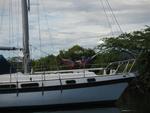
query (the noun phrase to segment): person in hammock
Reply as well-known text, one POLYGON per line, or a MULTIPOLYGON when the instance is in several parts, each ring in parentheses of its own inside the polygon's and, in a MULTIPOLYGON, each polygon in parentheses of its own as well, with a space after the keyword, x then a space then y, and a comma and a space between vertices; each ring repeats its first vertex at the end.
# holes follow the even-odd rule
POLYGON ((87 57, 87 58, 83 56, 82 56, 81 60, 74 61, 82 68, 85 68, 90 62, 92 59, 91 57, 87 57))
POLYGON ((71 69, 73 69, 75 66, 75 62, 70 59, 67 59, 61 58, 62 63, 66 65, 71 69))

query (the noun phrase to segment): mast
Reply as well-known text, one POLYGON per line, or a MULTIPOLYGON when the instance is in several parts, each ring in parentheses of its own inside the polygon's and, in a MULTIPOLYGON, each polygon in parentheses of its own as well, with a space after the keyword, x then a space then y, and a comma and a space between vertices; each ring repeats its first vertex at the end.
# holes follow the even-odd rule
POLYGON ((23 63, 24 72, 25 74, 29 73, 30 69, 29 65, 30 61, 30 57, 29 44, 29 32, 28 17, 28 11, 27 0, 21 0, 22 12, 22 21, 23 35, 23 56, 24 54, 23 63))

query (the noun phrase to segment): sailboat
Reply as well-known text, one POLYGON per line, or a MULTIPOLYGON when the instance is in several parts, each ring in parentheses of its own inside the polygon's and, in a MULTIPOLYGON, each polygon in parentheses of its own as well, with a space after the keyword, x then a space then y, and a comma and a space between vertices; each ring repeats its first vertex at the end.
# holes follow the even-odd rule
MULTIPOLYGON (((24 109, 34 108, 36 109, 40 107, 45 107, 52 108, 50 107, 74 106, 78 105, 78 106, 87 104, 98 103, 102 105, 105 105, 116 102, 128 86, 129 82, 137 76, 131 71, 136 61, 135 59, 131 59, 122 61, 112 62, 105 68, 95 68, 64 70, 55 71, 41 72, 35 72, 33 73, 29 72, 29 60, 30 56, 29 49, 29 42, 28 19, 28 15, 27 0, 21 0, 22 6, 23 39, 23 49, 22 49, 24 56, 24 73, 19 72, 17 73, 4 74, 0 76, 0 109, 6 109, 4 110, 13 109, 19 109, 26 108, 24 109), (101 76, 97 74, 96 71, 102 72, 101 76), (124 67, 122 71, 119 70, 123 66, 124 67), (113 69, 109 68, 113 66, 113 69)), ((16 49, 14 48, 2 48, 5 49, 16 49)))

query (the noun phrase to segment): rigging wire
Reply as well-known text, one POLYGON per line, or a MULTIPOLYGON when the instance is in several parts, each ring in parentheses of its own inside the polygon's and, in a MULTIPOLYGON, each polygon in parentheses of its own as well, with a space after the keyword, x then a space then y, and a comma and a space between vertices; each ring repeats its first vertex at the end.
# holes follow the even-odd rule
MULTIPOLYGON (((36 50, 41 50, 39 49, 38 48, 38 47, 31 45, 30 44, 31 48, 32 48, 36 50)), ((50 54, 44 51, 41 51, 42 53, 46 55, 50 55, 50 54)))
MULTIPOLYGON (((17 19, 15 24, 15 21, 13 15, 15 11, 17 14, 17 6, 16 1, 14 2, 13 0, 9 0, 8 5, 9 6, 8 11, 8 24, 9 22, 8 27, 9 27, 8 30, 9 34, 8 32, 9 41, 8 39, 9 46, 14 46, 11 44, 15 43, 14 39, 15 41, 14 37, 16 34, 15 33, 15 29, 16 31, 19 30, 15 27, 16 22, 18 24, 18 23, 17 19), (14 7, 16 8, 13 8, 14 7)), ((14 52, 9 52, 8 54, 9 58, 10 58, 15 55, 18 56, 18 54, 17 53, 13 51, 14 52)), ((12 68, 12 64, 11 62, 11 66, 12 68)))
MULTIPOLYGON (((41 1, 37 0, 37 9, 38 23, 38 31, 39 35, 40 47, 40 57, 42 57, 42 46, 41 33, 41 29, 40 16, 40 2, 41 1)), ((40 66, 41 70, 43 70, 43 66, 44 64, 43 63, 39 65, 42 65, 40 66)))
MULTIPOLYGON (((12 9, 12 0, 9 0, 9 45, 11 45, 11 21, 12 11, 11 13, 12 9)), ((9 51, 9 58, 10 60, 11 53, 9 51)), ((11 70, 12 62, 11 64, 10 62, 10 72, 11 70)))
POLYGON ((13 4, 13 0, 11 0, 11 42, 12 40, 11 46, 13 44, 14 40, 14 23, 13 10, 14 12, 13 7, 14 7, 13 4))
POLYGON ((113 30, 114 35, 115 33, 115 32, 119 30, 118 27, 115 27, 116 22, 114 18, 108 5, 105 0, 103 0, 105 6, 107 11, 108 16, 109 14, 110 22, 111 23, 113 30), (117 29, 116 30, 116 28, 117 28, 117 29))
POLYGON ((6 1, 4 0, 2 2, 2 8, 0 16, 1 16, 0 21, 0 33, 2 30, 4 18, 5 7, 6 1))
POLYGON ((37 0, 37 14, 38 18, 37 16, 38 22, 38 34, 39 32, 38 36, 39 34, 40 47, 40 55, 42 56, 41 52, 42 50, 42 44, 41 40, 42 42, 41 37, 41 31, 40 18, 40 8, 39 10, 40 6, 39 8, 40 3, 39 0, 37 0))
POLYGON ((8 39, 4 38, 4 36, 3 33, 6 31, 5 29, 5 27, 8 27, 8 26, 6 26, 6 25, 9 25, 7 24, 5 25, 6 20, 5 20, 5 16, 7 16, 8 14, 6 11, 7 10, 7 5, 8 3, 7 3, 8 1, 6 2, 6 0, 3 0, 1 1, 2 4, 1 5, 2 7, 0 8, 1 10, 0 10, 0 35, 2 35, 3 37, 2 38, 3 38, 3 43, 2 42, 0 44, 5 45, 8 44, 7 42, 8 42, 8 39), (5 39, 6 41, 4 41, 5 39), (4 26, 5 25, 5 26, 4 26))
MULTIPOLYGON (((18 31, 17 36, 18 40, 17 38, 17 48, 19 48, 19 44, 20 30, 20 11, 19 13, 20 9, 20 3, 21 5, 20 0, 17 0, 17 9, 16 7, 18 20, 17 24, 18 22, 17 31, 18 31)), ((19 68, 23 68, 21 67, 19 67, 19 63, 17 63, 16 68, 18 72, 19 68)), ((19 57, 19 53, 18 51, 18 55, 19 57)), ((17 19, 16 18, 16 20, 17 20, 17 19)))
POLYGON ((108 26, 109 26, 111 30, 110 30, 113 37, 114 35, 113 30, 110 19, 109 20, 109 15, 108 15, 104 5, 103 0, 99 0, 100 3, 101 1, 101 5, 105 14, 106 18, 108 22, 108 26))
POLYGON ((118 26, 121 33, 124 33, 119 23, 117 18, 114 13, 112 8, 108 0, 105 0, 111 12, 112 16, 113 16, 115 21, 118 26))
MULTIPOLYGON (((17 26, 18 22, 17 19, 18 13, 17 15, 18 11, 17 12, 18 8, 16 7, 18 7, 17 0, 16 0, 12 2, 12 7, 11 5, 12 9, 12 46, 13 46, 17 47, 17 43, 18 41, 17 36, 18 36, 17 31, 17 26), (16 41, 16 40, 17 40, 17 41, 16 41)), ((17 55, 18 57, 18 55, 15 50, 14 52, 13 50, 12 54, 13 56, 17 55)))
POLYGON ((20 11, 19 13, 20 9, 20 3, 21 5, 20 0, 17 0, 17 9, 16 7, 17 11, 18 22, 16 18, 16 21, 18 23, 17 30, 18 31, 17 36, 18 36, 17 39, 18 37, 17 42, 17 48, 19 48, 19 43, 20 31, 20 11))
MULTIPOLYGON (((11 9, 12 4, 11 6, 12 2, 12 0, 9 0, 9 45, 11 45, 11 14, 12 16, 11 12, 12 8, 11 9)), ((9 59, 11 55, 9 51, 9 59)))
MULTIPOLYGON (((51 44, 53 51, 54 49, 54 45, 52 40, 51 39, 52 35, 50 29, 50 24, 49 23, 47 14, 44 15, 46 22, 47 27, 48 25, 47 30, 48 28, 49 39, 51 40, 51 44)), ((55 57, 55 61, 57 70, 59 70, 58 62, 56 58, 55 57)), ((44 1, 43 3, 42 1, 43 5, 40 5, 44 7, 41 8, 45 11, 43 12, 46 12, 46 8, 44 6, 44 1)), ((49 55, 51 54, 46 54, 49 55)), ((45 51, 45 53, 46 53, 46 52, 45 51)))

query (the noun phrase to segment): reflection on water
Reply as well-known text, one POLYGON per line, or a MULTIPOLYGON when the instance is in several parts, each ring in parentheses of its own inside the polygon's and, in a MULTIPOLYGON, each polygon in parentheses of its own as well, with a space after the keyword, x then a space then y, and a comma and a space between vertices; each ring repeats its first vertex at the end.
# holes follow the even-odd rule
POLYGON ((95 108, 93 109, 88 109, 76 110, 62 111, 57 111, 49 112, 51 111, 37 112, 31 112, 34 113, 121 113, 119 109, 117 108, 95 108))
POLYGON ((122 109, 115 107, 117 108, 97 108, 83 109, 70 110, 56 111, 45 110, 43 111, 29 111, 31 112, 24 111, 20 112, 22 111, 18 112, 8 112, 11 113, 150 113, 148 112, 140 112, 135 110, 129 109, 124 109, 120 110, 122 109))
POLYGON ((121 113, 150 113, 150 94, 149 92, 145 93, 144 93, 140 91, 138 90, 140 89, 133 89, 131 88, 129 89, 123 94, 121 98, 118 102, 118 106, 120 110, 121 108, 121 113))

